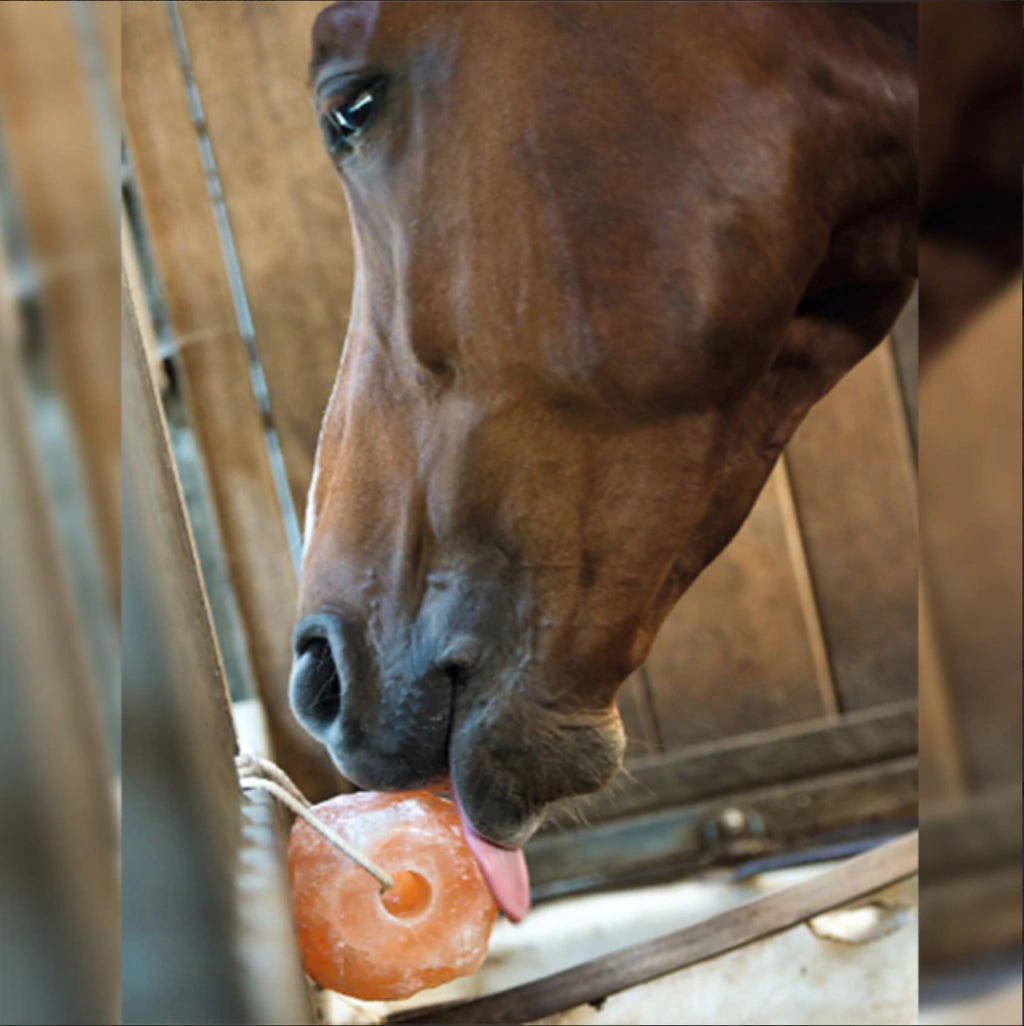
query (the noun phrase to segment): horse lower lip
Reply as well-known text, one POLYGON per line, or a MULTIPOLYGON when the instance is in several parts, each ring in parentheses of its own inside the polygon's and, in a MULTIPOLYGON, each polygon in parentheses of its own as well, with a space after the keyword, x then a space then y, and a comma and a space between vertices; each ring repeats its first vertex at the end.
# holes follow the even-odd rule
POLYGON ((483 838, 472 826, 455 790, 452 786, 451 796, 457 810, 465 839, 475 859, 497 905, 512 922, 518 922, 525 917, 530 908, 530 890, 528 869, 522 849, 501 847, 483 838))

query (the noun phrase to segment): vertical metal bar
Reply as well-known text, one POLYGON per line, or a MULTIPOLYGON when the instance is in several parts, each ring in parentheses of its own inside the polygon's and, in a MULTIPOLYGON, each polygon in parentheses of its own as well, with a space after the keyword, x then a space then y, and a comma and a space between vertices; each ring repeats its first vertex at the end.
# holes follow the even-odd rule
POLYGON ((193 76, 185 32, 175 0, 167 0, 166 4, 174 41, 184 78, 189 111, 196 136, 209 197, 213 211, 225 269, 240 335, 246 348, 251 383, 264 423, 264 437, 289 549, 297 575, 301 559, 301 532, 290 490, 280 444, 273 428, 273 418, 266 379, 255 341, 255 331, 236 246, 229 219, 210 137, 207 131, 200 95, 193 76))

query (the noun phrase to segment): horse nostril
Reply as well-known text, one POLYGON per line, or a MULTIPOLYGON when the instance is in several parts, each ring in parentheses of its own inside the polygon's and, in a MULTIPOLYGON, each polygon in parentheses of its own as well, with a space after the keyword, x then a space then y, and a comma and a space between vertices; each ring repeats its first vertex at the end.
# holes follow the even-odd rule
POLYGON ((452 685, 458 685, 463 683, 468 673, 467 668, 456 662, 444 662, 439 665, 440 670, 446 675, 452 685))
POLYGON ((328 643, 324 640, 314 640, 309 642, 294 664, 290 686, 292 706, 299 721, 315 736, 326 732, 337 719, 341 706, 341 684, 328 643))
POLYGON ((437 665, 440 670, 447 675, 453 684, 463 683, 477 665, 480 658, 479 646, 472 642, 463 642, 457 645, 449 647, 438 660, 437 665))
POLYGON ((289 685, 290 700, 294 713, 301 724, 315 736, 323 736, 337 720, 341 710, 341 694, 342 682, 331 641, 333 618, 318 616, 308 618, 300 622, 295 631, 294 642, 295 655, 289 685))
POLYGON ((298 622, 293 633, 293 646, 295 658, 299 659, 310 647, 320 643, 329 643, 329 636, 332 618, 328 615, 316 615, 306 617, 298 622))

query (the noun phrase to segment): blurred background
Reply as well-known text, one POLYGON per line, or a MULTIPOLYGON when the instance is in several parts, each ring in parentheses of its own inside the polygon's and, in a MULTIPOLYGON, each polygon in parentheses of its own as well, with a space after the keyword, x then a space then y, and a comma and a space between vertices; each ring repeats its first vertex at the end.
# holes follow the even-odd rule
POLYGON ((116 4, 0 4, 0 754, 0 836, 0 1014, 5 1022, 113 1022, 119 1015, 118 785, 120 753, 120 548, 119 515, 120 370, 118 332, 119 271, 118 216, 120 13, 116 4))
POLYGON ((1002 3, 921 4, 920 29, 921 220, 919 238, 920 314, 919 488, 921 557, 920 776, 922 1022, 1021 1023, 1021 521, 1021 6, 1002 3))
MULTIPOLYGON (((304 81, 307 36, 319 3, 0 3, 0 527, 0 1022, 109 1022, 124 1021, 299 1021, 307 1012, 298 966, 267 938, 286 936, 274 813, 237 800, 231 707, 253 713, 270 749, 312 796, 345 786, 290 721, 283 704, 301 508, 319 420, 344 332, 351 268, 344 204, 309 111, 304 81)), ((1020 1022, 1021 856, 1021 540, 1020 5, 940 3, 922 12, 922 227, 919 378, 917 309, 802 427, 740 536, 672 615, 647 664, 624 688, 621 708, 630 736, 630 774, 588 810, 589 827, 556 823, 528 852, 539 898, 668 878, 705 866, 849 851, 914 822, 920 796, 922 1019, 933 1022, 1020 1022), (694 695, 687 716, 670 697, 685 660, 694 695), (869 439, 870 468, 852 440, 869 439)))

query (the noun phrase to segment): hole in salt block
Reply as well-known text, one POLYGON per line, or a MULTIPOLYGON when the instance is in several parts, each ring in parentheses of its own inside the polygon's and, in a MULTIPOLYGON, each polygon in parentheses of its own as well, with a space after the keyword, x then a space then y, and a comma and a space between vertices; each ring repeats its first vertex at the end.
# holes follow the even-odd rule
POLYGON ((431 885, 427 879, 414 871, 402 870, 392 874, 396 885, 381 893, 380 900, 388 914, 397 918, 405 918, 417 915, 424 911, 430 903, 432 895, 431 885))

